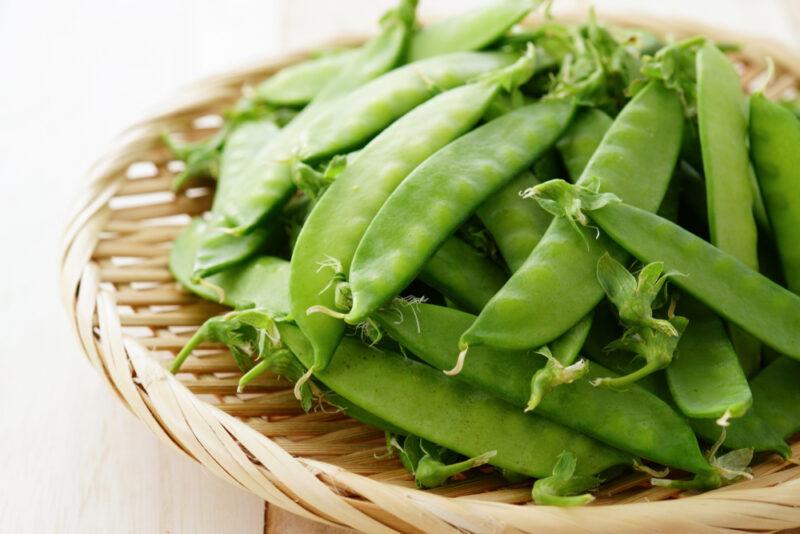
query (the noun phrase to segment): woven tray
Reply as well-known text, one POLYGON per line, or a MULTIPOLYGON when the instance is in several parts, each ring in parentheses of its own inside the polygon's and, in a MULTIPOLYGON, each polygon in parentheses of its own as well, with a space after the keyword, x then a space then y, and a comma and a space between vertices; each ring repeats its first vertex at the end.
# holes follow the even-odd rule
MULTIPOLYGON (((210 79, 196 85, 157 115, 132 127, 123 135, 117 148, 96 164, 77 213, 67 229, 61 268, 61 287, 71 321, 86 356, 125 405, 161 439, 197 461, 222 478, 290 512, 322 522, 370 532, 408 531, 425 533, 523 531, 573 532, 580 529, 614 532, 776 530, 800 526, 800 467, 775 456, 763 456, 754 467, 755 479, 703 494, 679 499, 676 490, 648 487, 645 475, 631 474, 603 486, 592 506, 564 509, 530 505, 530 484, 510 485, 490 469, 433 490, 419 491, 396 458, 387 457, 382 433, 352 420, 325 405, 306 415, 292 396, 291 384, 275 376, 263 376, 242 395, 235 395, 239 371, 223 348, 209 343, 187 360, 178 379, 165 371, 165 365, 201 323, 224 308, 191 296, 173 280, 166 266, 170 244, 190 218, 209 209, 213 191, 210 183, 176 195, 169 190, 173 174, 168 168, 169 155, 157 137, 163 131, 183 131, 188 139, 206 136, 214 130, 202 127, 204 117, 217 115, 239 98, 241 85, 259 80, 284 66, 303 58, 300 54, 210 79)), ((748 91, 759 81, 765 53, 775 58, 778 71, 766 94, 775 97, 798 88, 800 62, 777 47, 752 43, 734 56, 748 91)), ((701 33, 729 42, 742 38, 681 22, 654 27, 644 21, 611 21, 678 35, 701 33)), ((799 441, 793 445, 794 457, 800 453, 799 441)))

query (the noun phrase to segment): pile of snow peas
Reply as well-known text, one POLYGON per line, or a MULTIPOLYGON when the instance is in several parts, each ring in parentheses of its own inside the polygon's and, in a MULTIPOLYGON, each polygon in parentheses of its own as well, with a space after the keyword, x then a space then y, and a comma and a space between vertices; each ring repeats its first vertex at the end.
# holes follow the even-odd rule
POLYGON ((532 479, 531 500, 541 505, 573 506, 592 502, 592 489, 630 469, 649 474, 651 484, 702 492, 749 477, 754 455, 792 455, 787 441, 800 427, 800 169, 800 122, 791 105, 744 93, 735 68, 719 46, 704 36, 665 42, 645 31, 604 26, 591 11, 583 24, 565 25, 548 14, 534 28, 517 25, 544 2, 533 0, 495 0, 475 10, 423 27, 416 22, 416 0, 404 0, 382 17, 377 34, 359 47, 325 51, 245 89, 213 137, 187 144, 166 133, 164 140, 185 169, 174 178, 177 192, 212 178, 218 182, 211 212, 193 220, 175 241, 170 257, 171 273, 188 290, 233 309, 203 324, 171 363, 173 372, 206 341, 224 342, 241 371, 240 392, 265 372, 288 378, 305 411, 325 402, 387 433, 387 447, 425 489, 440 485, 488 463, 512 484, 532 479))

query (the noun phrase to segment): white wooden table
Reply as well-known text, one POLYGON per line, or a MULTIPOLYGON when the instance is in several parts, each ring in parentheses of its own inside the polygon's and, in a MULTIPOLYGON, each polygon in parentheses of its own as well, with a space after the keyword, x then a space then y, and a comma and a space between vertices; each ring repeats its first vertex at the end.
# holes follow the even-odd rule
MULTIPOLYGON (((266 0, 195 1, 119 0, 73 2, 0 0, 0 181, 4 201, 0 213, 0 323, 3 327, 0 339, 0 532, 31 533, 66 532, 258 533, 264 530, 265 509, 261 500, 225 484, 162 444, 120 406, 79 353, 58 300, 57 261, 61 230, 70 211, 70 202, 86 168, 121 130, 189 81, 247 62, 312 44, 345 32, 367 32, 391 0, 266 0)), ((676 0, 645 4, 634 0, 596 0, 600 12, 645 8, 657 16, 682 16, 780 39, 800 51, 800 25, 789 16, 800 12, 797 0, 676 0)), ((446 14, 458 6, 476 5, 480 0, 423 0, 421 10, 427 18, 446 14)), ((271 510, 267 522, 275 532, 309 532, 317 529, 271 510)), ((557 10, 576 5, 588 6, 587 1, 559 0, 557 10)))

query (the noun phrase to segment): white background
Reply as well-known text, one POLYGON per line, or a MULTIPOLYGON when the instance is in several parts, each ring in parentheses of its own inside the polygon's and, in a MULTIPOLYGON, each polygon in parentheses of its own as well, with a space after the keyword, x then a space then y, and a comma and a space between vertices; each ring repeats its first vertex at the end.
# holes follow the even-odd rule
MULTIPOLYGON (((262 532, 263 507, 259 500, 222 483, 185 458, 164 447, 121 407, 78 352, 58 300, 57 263, 60 235, 84 171, 122 129, 193 79, 322 41, 341 33, 369 31, 390 0, 197 0, 94 0, 56 1, 0 0, 0 200, 0 444, 0 532, 194 532, 262 532)), ((800 52, 800 0, 665 0, 647 3, 634 0, 597 0, 599 13, 645 11, 659 17, 684 17, 777 39, 800 52)), ((422 0, 422 16, 435 17, 479 1, 422 0)), ((558 10, 588 2, 557 0, 558 10)))

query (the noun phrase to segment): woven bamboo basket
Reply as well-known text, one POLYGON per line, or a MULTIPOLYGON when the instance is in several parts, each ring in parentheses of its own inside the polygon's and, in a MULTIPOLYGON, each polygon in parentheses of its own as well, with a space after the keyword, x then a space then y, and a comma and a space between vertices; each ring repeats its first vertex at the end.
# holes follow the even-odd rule
MULTIPOLYGON (((161 113, 126 130, 117 147, 95 166, 76 213, 66 232, 61 268, 61 288, 73 328, 88 359, 128 409, 166 443, 189 456, 220 477, 263 498, 272 505, 313 520, 368 532, 573 532, 577 530, 618 532, 771 531, 800 527, 800 466, 771 454, 757 459, 753 479, 699 495, 682 495, 671 489, 649 487, 646 475, 630 474, 601 487, 592 506, 568 509, 530 505, 530 484, 509 485, 490 468, 434 490, 419 491, 395 458, 387 457, 382 433, 324 406, 305 414, 292 396, 291 384, 274 376, 262 377, 242 395, 236 395, 238 370, 222 347, 209 344, 188 359, 177 379, 164 368, 198 325, 224 309, 190 295, 173 280, 166 266, 170 244, 193 215, 201 214, 210 207, 213 189, 209 183, 175 195, 169 188, 173 177, 168 154, 157 137, 163 130, 182 131, 189 140, 213 133, 207 123, 239 98, 241 87, 305 57, 299 54, 209 79, 182 94, 161 113)), ((799 88, 800 62, 779 48, 764 42, 748 44, 734 56, 745 89, 750 90, 763 78, 766 54, 775 59, 778 70, 766 93, 774 98, 799 88)), ((613 19, 611 23, 635 25, 678 36, 702 33, 723 41, 740 41, 741 36, 732 36, 684 22, 658 23, 613 19)), ((799 440, 792 445, 795 457, 800 453, 799 440)))

